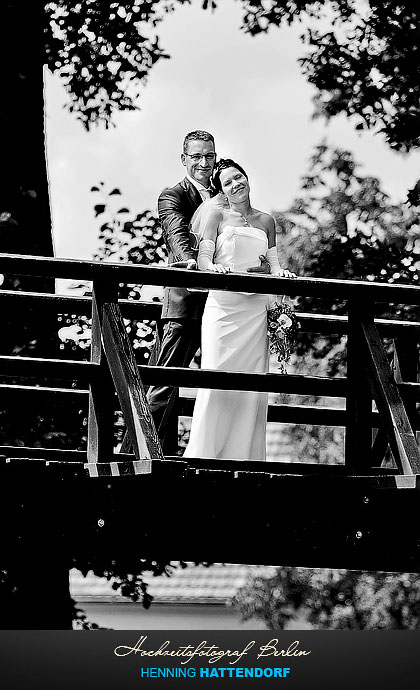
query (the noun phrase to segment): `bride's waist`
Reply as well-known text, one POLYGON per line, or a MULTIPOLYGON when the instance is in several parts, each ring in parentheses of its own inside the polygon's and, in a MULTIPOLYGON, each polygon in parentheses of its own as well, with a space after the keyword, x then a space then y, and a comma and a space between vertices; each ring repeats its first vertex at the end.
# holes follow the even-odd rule
POLYGON ((237 292, 222 290, 209 290, 209 298, 219 303, 219 304, 231 302, 239 297, 252 299, 252 301, 260 301, 264 303, 268 302, 269 296, 266 294, 257 293, 241 292, 237 292))
POLYGON ((249 269, 260 265, 260 258, 261 253, 249 256, 242 256, 225 254, 216 252, 213 261, 214 263, 218 263, 227 268, 232 272, 237 273, 246 273, 249 269))

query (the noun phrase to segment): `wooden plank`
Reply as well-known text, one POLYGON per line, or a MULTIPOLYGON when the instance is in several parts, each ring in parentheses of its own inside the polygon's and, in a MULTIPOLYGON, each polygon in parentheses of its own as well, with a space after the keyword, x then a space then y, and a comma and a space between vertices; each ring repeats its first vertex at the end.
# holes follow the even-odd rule
POLYGON ((0 254, 0 271, 34 276, 78 279, 100 281, 105 285, 115 282, 139 284, 189 287, 271 294, 282 294, 324 297, 349 300, 406 304, 420 305, 420 287, 394 284, 314 278, 282 278, 268 275, 246 274, 217 274, 205 271, 192 271, 161 266, 147 266, 76 260, 5 254, 0 254))
POLYGON ((370 458, 370 466, 380 466, 384 460, 388 449, 389 445, 388 437, 382 425, 378 430, 376 435, 373 441, 370 458))
MULTIPOLYGON (((329 397, 345 397, 347 381, 343 378, 330 379, 322 377, 270 374, 252 374, 192 369, 177 367, 164 367, 140 365, 138 369, 145 386, 165 381, 170 385, 195 388, 197 387, 239 390, 253 390, 270 392, 283 392, 288 394, 321 395, 329 397)), ((0 374, 14 376, 42 376, 58 378, 83 379, 100 378, 100 371, 98 362, 94 361, 90 363, 64 360, 57 360, 34 358, 0 356, 0 374)))
MULTIPOLYGON (((394 378, 397 383, 408 382, 417 382, 418 378, 418 358, 417 339, 413 333, 405 333, 397 336, 394 340, 394 355, 393 364, 394 378)), ((414 427, 417 416, 416 409, 416 401, 409 398, 404 399, 404 393, 403 395, 405 408, 412 426, 414 427)))
POLYGON ((22 377, 42 377, 58 379, 77 379, 86 382, 94 378, 100 373, 95 362, 85 362, 66 360, 47 359, 32 357, 4 356, 0 357, 0 374, 5 376, 22 377))
POLYGON ((66 388, 56 388, 44 386, 33 386, 0 384, 0 393, 11 396, 25 396, 33 394, 37 397, 48 397, 53 400, 57 396, 79 395, 86 397, 88 393, 88 391, 84 389, 66 388))
MULTIPOLYGON (((319 426, 345 427, 346 423, 346 410, 342 409, 324 406, 285 404, 269 404, 268 409, 267 421, 272 422, 286 424, 301 424, 319 426)), ((178 415, 188 417, 192 416, 195 401, 194 397, 181 396, 178 407, 178 415)), ((377 428, 380 424, 378 412, 372 412, 370 418, 370 423, 373 428, 377 428)))
MULTIPOLYGON (((332 397, 346 397, 347 380, 341 377, 333 378, 294 375, 266 374, 251 374, 169 367, 164 367, 140 365, 138 368, 144 385, 166 381, 171 385, 192 388, 201 387, 238 390, 255 390, 269 392, 280 392, 290 395, 296 394, 332 397)), ((78 379, 80 384, 99 377, 100 371, 97 363, 66 360, 57 360, 26 357, 16 357, 0 356, 0 374, 11 376, 56 378, 57 379, 78 379)), ((407 399, 420 401, 420 383, 398 383, 398 388, 407 399)))
POLYGON ((368 375, 375 400, 382 419, 395 460, 399 469, 402 474, 420 474, 420 456, 419 449, 390 366, 388 362, 384 347, 373 321, 363 320, 362 325, 362 330, 365 339, 367 356, 366 363, 368 375))
POLYGON ((85 296, 60 295, 47 293, 39 293, 19 291, 12 291, 0 290, 0 300, 2 304, 2 308, 11 309, 29 309, 34 308, 44 313, 53 314, 66 313, 80 315, 91 316, 92 304, 91 297, 85 296))
POLYGON ((420 383, 403 382, 401 383, 397 383, 397 387, 400 393, 404 400, 420 402, 420 383))
POLYGON ((114 446, 114 398, 115 394, 114 387, 102 341, 103 304, 111 300, 118 301, 118 289, 116 284, 112 282, 106 286, 93 284, 92 313, 91 362, 99 368, 99 375, 89 384, 88 440, 87 455, 89 464, 100 462, 104 457, 112 455, 114 446))
MULTIPOLYGON (((0 456, 2 455, 7 459, 34 460, 44 460, 47 462, 57 462, 77 464, 83 465, 87 463, 87 451, 54 449, 50 448, 15 446, 7 446, 0 446, 0 456)), ((122 462, 133 462, 136 457, 132 454, 113 453, 103 459, 103 463, 122 462)))
POLYGON ((40 518, 51 523, 51 514, 58 538, 54 546, 67 556, 67 562, 86 553, 87 566, 89 553, 96 552, 109 562, 118 554, 132 558, 218 562, 273 564, 347 569, 418 572, 420 567, 418 510, 419 504, 419 478, 412 476, 397 477, 387 474, 346 477, 341 468, 315 467, 313 474, 298 476, 294 472, 275 474, 241 471, 242 462, 238 461, 238 472, 219 472, 215 460, 211 469, 190 467, 185 473, 185 462, 154 461, 152 474, 145 477, 128 477, 123 480, 106 476, 93 483, 81 467, 17 461, 0 464, 0 485, 8 489, 2 493, 0 519, 9 525, 2 543, 2 561, 8 565, 14 562, 17 536, 23 537, 20 548, 29 548, 36 557, 34 546, 43 530, 40 518), (177 509, 173 511, 169 530, 167 512, 162 510, 162 501, 169 505, 175 495, 177 509), (203 534, 217 534, 217 539, 203 539, 203 534), (293 519, 285 520, 285 515, 293 515, 293 519), (74 496, 80 497, 75 505, 74 496))
MULTIPOLYGON (((0 290, 0 298, 6 309, 10 305, 13 309, 26 308, 33 308, 53 314, 64 313, 91 316, 92 298, 87 296, 54 295, 47 293, 32 293, 17 291, 0 290)), ((348 330, 348 321, 347 316, 315 314, 297 312, 302 332, 311 332, 325 334, 346 334, 348 330)), ((120 299, 118 303, 124 318, 156 320, 160 318, 162 303, 154 301, 120 299)), ((388 319, 375 319, 380 334, 387 337, 395 337, 402 333, 420 334, 420 323, 416 322, 392 320, 388 319)))
MULTIPOLYGON (((150 357, 148 361, 148 366, 154 366, 157 362, 160 350, 161 344, 161 322, 157 322, 154 333, 155 337, 155 340, 151 350, 150 357)), ((120 452, 129 452, 132 450, 132 446, 130 436, 126 428, 121 445, 120 452)), ((145 392, 147 393, 149 385, 144 387, 145 392)))
POLYGON ((361 320, 362 306, 356 302, 349 302, 348 321, 349 331, 347 341, 347 386, 346 409, 347 416, 345 440, 345 464, 350 470, 355 471, 365 466, 370 455, 372 442, 372 430, 370 422, 372 411, 372 398, 368 381, 362 364, 363 358, 363 342, 361 328, 361 320))
MULTIPOLYGON (((413 381, 417 381, 417 348, 416 331, 405 331, 402 335, 401 330, 394 340, 393 369, 394 378, 397 384, 402 383, 403 379, 413 381)), ((383 428, 378 433, 373 444, 372 455, 372 463, 377 465, 380 458, 384 459, 389 446, 388 439, 383 428)), ((412 429, 419 429, 419 419, 416 409, 416 401, 405 396, 404 403, 412 429)))
POLYGON ((134 353, 127 335, 118 305, 114 304, 105 304, 103 312, 103 344, 126 424, 137 460, 144 460, 144 473, 149 473, 151 469, 150 460, 164 458, 142 382, 139 375, 134 353))
MULTIPOLYGON (((347 334, 349 329, 348 324, 348 316, 317 314, 312 314, 297 312, 297 315, 301 324, 301 331, 325 334, 347 334)), ((374 321, 378 328, 380 335, 386 337, 394 337, 404 334, 408 334, 418 338, 420 334, 420 323, 413 321, 402 321, 387 319, 375 319, 374 321)))
POLYGON ((345 397, 347 389, 347 379, 340 377, 332 378, 297 375, 285 375, 274 373, 263 373, 249 374, 245 373, 183 368, 139 365, 139 373, 144 384, 158 384, 162 382, 172 386, 190 388, 203 388, 229 390, 246 390, 264 392, 276 392, 290 394, 313 395, 331 397, 345 397))
MULTIPOLYGON (((3 303, 2 308, 12 309, 31 308, 35 308, 39 311, 52 314, 57 314, 61 313, 90 316, 92 311, 92 299, 88 296, 83 296, 60 295, 45 293, 31 293, 20 291, 14 291, 0 290, 0 301, 3 303)), ((160 318, 162 306, 161 302, 152 301, 120 299, 119 304, 125 318, 155 320, 160 318)))
MULTIPOLYGON (((234 478, 237 474, 258 474, 265 478, 285 476, 322 478, 327 477, 353 483, 358 479, 364 482, 366 486, 376 486, 385 488, 390 486, 389 477, 394 478, 397 474, 397 470, 390 468, 369 468, 368 472, 357 475, 349 475, 348 471, 344 464, 328 465, 313 463, 293 463, 278 461, 266 463, 259 461, 229 460, 221 460, 217 458, 181 458, 177 456, 169 456, 162 460, 152 460, 152 466, 155 474, 169 474, 173 471, 181 478, 187 478, 199 472, 207 472, 212 473, 218 471, 229 474, 234 478)), ((0 446, 0 456, 1 462, 21 463, 21 467, 30 466, 40 461, 48 466, 63 471, 84 475, 83 469, 86 465, 87 455, 85 451, 77 451, 22 447, 0 446)), ((129 464, 136 460, 134 455, 115 453, 104 462, 97 464, 109 468, 113 464, 129 464)), ((395 487, 395 481, 390 484, 395 487)), ((110 469, 108 476, 112 476, 110 469)))

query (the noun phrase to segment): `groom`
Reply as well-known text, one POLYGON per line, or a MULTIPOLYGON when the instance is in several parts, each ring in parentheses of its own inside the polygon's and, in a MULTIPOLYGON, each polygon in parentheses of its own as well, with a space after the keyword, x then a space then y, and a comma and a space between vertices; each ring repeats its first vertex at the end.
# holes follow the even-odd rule
MULTIPOLYGON (((173 187, 168 187, 163 190, 158 199, 158 214, 168 252, 169 263, 192 270, 197 268, 196 254, 190 245, 189 224, 194 213, 202 202, 215 194, 210 182, 216 159, 214 136, 200 129, 187 134, 184 139, 181 161, 186 170, 186 177, 173 187)), ((188 367, 200 345, 201 323, 207 292, 191 292, 184 288, 165 288, 161 319, 163 323, 163 333, 156 365, 172 367, 188 367)), ((177 442, 174 438, 175 446, 171 445, 170 429, 175 430, 172 436, 176 437, 177 420, 173 412, 173 406, 177 396, 178 389, 166 385, 150 386, 148 398, 157 431, 166 455, 177 455, 177 442)), ((261 267, 254 268, 253 271, 270 273, 269 263, 262 260, 261 267)))

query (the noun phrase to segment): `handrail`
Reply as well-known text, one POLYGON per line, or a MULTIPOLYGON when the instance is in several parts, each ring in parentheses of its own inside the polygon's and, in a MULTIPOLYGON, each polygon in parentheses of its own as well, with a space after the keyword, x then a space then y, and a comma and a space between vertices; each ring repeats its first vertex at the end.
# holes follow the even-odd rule
MULTIPOLYGON (((177 387, 194 388, 199 387, 213 389, 254 391, 280 393, 290 395, 308 395, 338 398, 347 396, 348 390, 348 379, 344 377, 331 378, 308 375, 291 375, 284 376, 274 373, 254 373, 219 371, 178 367, 169 367, 138 365, 138 370, 145 385, 164 383, 177 387)), ((44 358, 9 356, 0 355, 0 375, 17 376, 46 376, 59 379, 79 379, 79 384, 99 378, 99 365, 89 362, 80 362, 76 360, 56 360, 44 358)), ((402 382, 397 384, 398 388, 407 399, 420 402, 420 382, 402 382)), ((70 392, 82 392, 84 389, 70 389, 70 392)))
MULTIPOLYGON (((88 462, 99 466, 101 458, 111 456, 113 447, 113 412, 115 408, 115 379, 119 397, 125 404, 125 416, 131 414, 134 424, 143 402, 132 397, 144 384, 164 382, 169 386, 203 387, 233 390, 271 391, 278 393, 346 398, 346 409, 334 417, 335 423, 345 420, 345 463, 351 473, 373 466, 374 459, 390 444, 400 472, 420 475, 420 456, 414 432, 418 424, 415 402, 420 399, 420 385, 417 381, 416 351, 420 323, 373 318, 373 302, 384 302, 420 305, 420 287, 366 282, 307 278, 286 279, 273 276, 249 274, 217 274, 158 266, 127 265, 2 254, 0 258, 0 271, 33 276, 92 280, 92 297, 73 297, 0 291, 0 299, 34 307, 42 301, 49 310, 61 308, 60 313, 77 313, 79 309, 92 314, 92 342, 90 363, 36 358, 0 356, 0 374, 16 376, 48 376, 87 380, 89 387, 88 442, 88 462), (175 286, 259 293, 280 293, 341 299, 348 302, 348 317, 342 316, 302 314, 303 330, 347 334, 347 378, 327 378, 297 375, 263 374, 198 370, 153 366, 137 366, 123 325, 120 308, 141 318, 158 318, 160 303, 141 304, 117 298, 119 283, 175 286), (395 338, 394 362, 399 362, 399 375, 393 375, 380 334, 395 338), (119 356, 114 358, 115 334, 104 339, 107 319, 104 314, 114 315, 118 322, 119 356), (372 431, 378 418, 380 423, 379 432, 372 447, 372 431), (372 396, 381 414, 372 414, 372 396)), ((140 448, 148 431, 147 423, 141 432, 132 425, 130 436, 137 437, 137 457, 144 457, 140 448)), ((327 420, 333 412, 327 411, 315 418, 327 420)), ((147 450, 149 460, 156 456, 156 452, 147 450)), ((304 418, 300 410, 294 419, 304 418)), ((291 422, 294 415, 287 410, 291 422)))
MULTIPOLYGON (((0 290, 0 302, 12 303, 14 308, 25 307, 39 308, 41 302, 42 309, 52 313, 76 314, 80 316, 90 316, 92 308, 92 297, 63 294, 38 293, 8 290, 0 290)), ((297 312, 302 331, 329 334, 346 334, 348 330, 348 319, 347 315, 323 314, 297 312)), ((162 306, 161 301, 119 299, 118 303, 125 318, 156 320, 160 318, 162 306)), ((403 320, 378 318, 374 320, 381 334, 385 337, 394 337, 402 332, 420 332, 420 322, 403 320)))
POLYGON ((7 254, 0 254, 0 272, 35 276, 112 282, 122 282, 174 287, 199 288, 259 293, 266 294, 275 293, 352 300, 364 302, 389 302, 416 305, 420 307, 420 287, 371 282, 312 278, 282 278, 268 275, 242 274, 217 274, 210 272, 192 271, 161 266, 125 265, 96 261, 87 261, 7 254))

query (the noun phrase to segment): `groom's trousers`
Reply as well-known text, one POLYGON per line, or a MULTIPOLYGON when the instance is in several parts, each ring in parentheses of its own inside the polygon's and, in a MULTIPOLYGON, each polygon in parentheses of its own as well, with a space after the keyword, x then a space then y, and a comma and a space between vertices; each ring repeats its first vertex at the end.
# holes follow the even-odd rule
MULTIPOLYGON (((165 320, 158 358, 155 363, 157 366, 170 367, 188 367, 200 346, 201 334, 201 319, 184 318, 175 320, 165 320)), ((176 455, 178 448, 177 436, 178 422, 177 402, 178 398, 178 388, 162 384, 149 387, 147 396, 158 435, 165 455, 176 455)))

